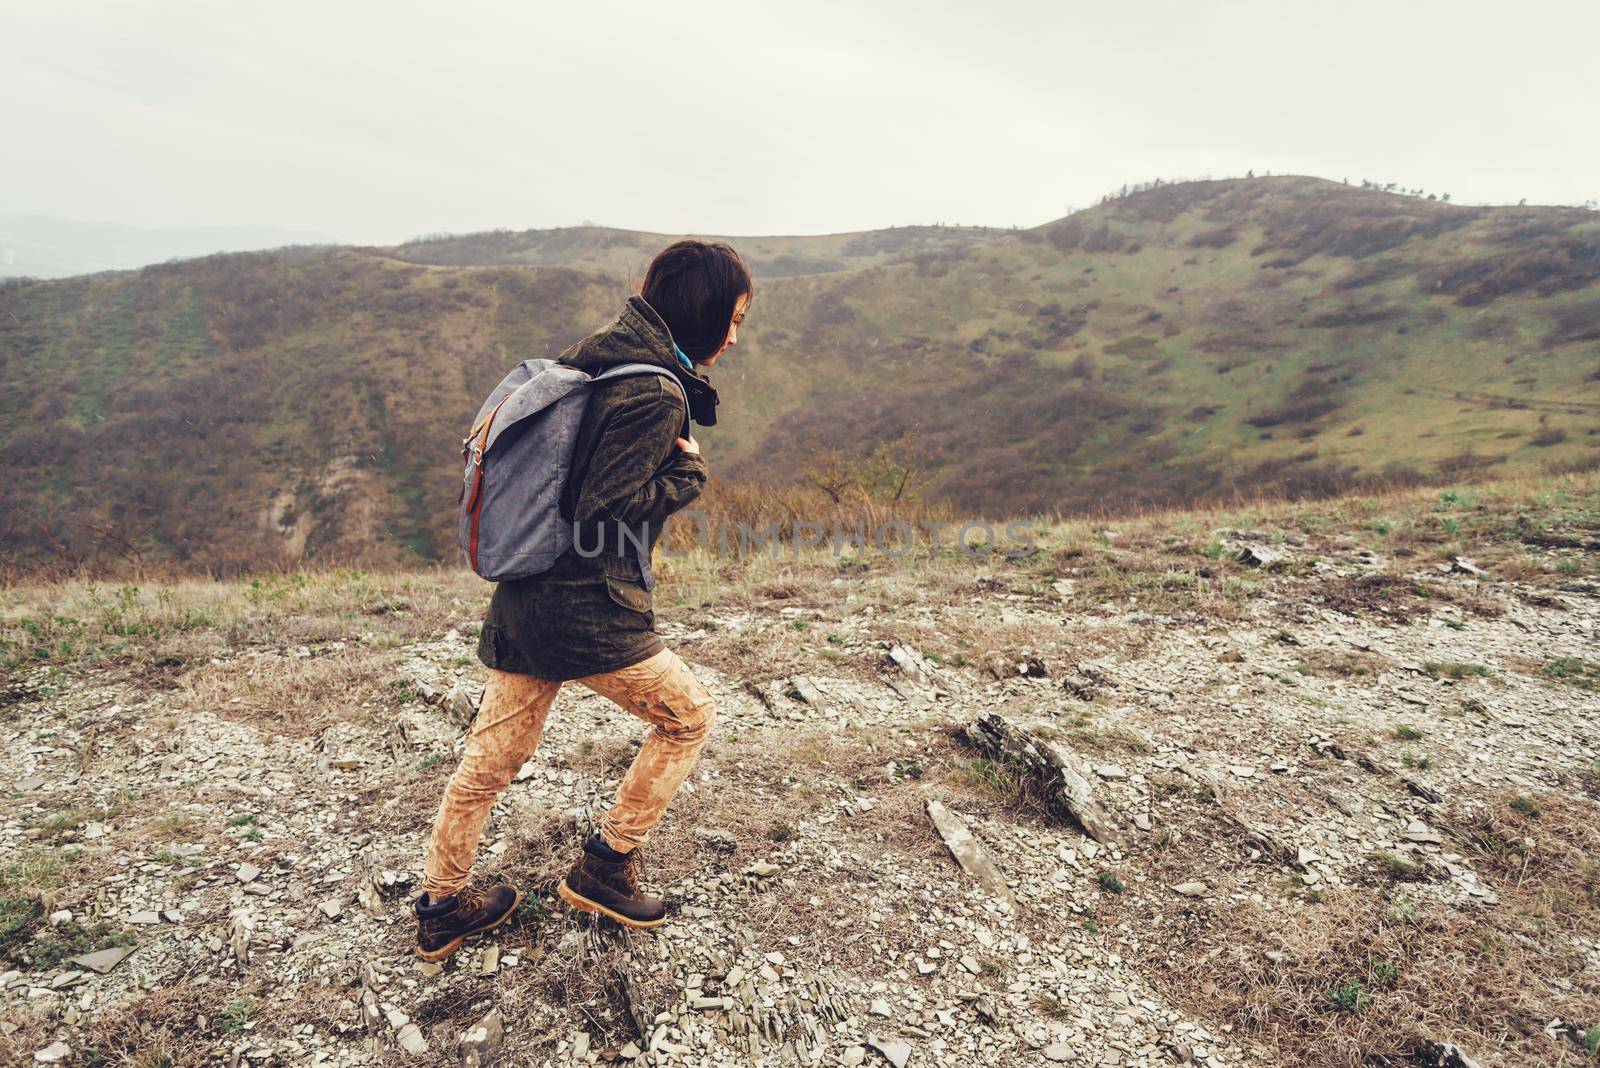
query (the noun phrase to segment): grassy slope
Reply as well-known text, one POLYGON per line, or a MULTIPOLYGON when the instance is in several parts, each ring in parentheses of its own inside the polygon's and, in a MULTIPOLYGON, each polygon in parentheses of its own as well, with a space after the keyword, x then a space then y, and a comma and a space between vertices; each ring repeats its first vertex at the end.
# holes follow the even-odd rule
POLYGON ((1197 497, 1234 482, 1321 482, 1382 472, 1391 463, 1424 472, 1494 460, 1512 467, 1591 456, 1600 394, 1599 225, 1588 212, 1451 208, 1304 179, 1193 184, 1156 190, 953 256, 798 282, 785 307, 761 309, 744 361, 749 393, 764 394, 792 375, 786 353, 805 353, 811 402, 766 428, 744 451, 757 472, 775 475, 801 441, 832 438, 846 444, 895 435, 934 458, 938 492, 969 508, 1083 506, 1109 495, 1163 501, 1197 497), (1482 279, 1457 265, 1488 267, 1482 279))
MULTIPOLYGON (((920 458, 933 495, 967 511, 1033 511, 1204 499, 1241 491, 1322 491, 1364 479, 1592 463, 1600 398, 1600 222, 1576 209, 1459 209, 1308 179, 1263 179, 1158 187, 1036 229, 969 241, 972 231, 892 231, 811 239, 740 239, 756 260, 840 258, 870 267, 762 280, 746 336, 713 375, 724 399, 722 422, 703 436, 718 475, 787 481, 820 449, 859 455, 884 442, 920 458)), ((642 245, 612 248, 567 230, 542 236, 494 235, 388 250, 326 250, 214 257, 140 271, 0 288, 1 539, 11 558, 40 559, 50 536, 69 554, 127 556, 122 539, 150 557, 232 570, 305 554, 382 563, 449 556, 460 422, 513 359, 556 352, 609 317, 627 290, 619 269, 642 245), (496 258, 559 256, 612 269, 411 264, 395 257, 447 251, 496 258)))

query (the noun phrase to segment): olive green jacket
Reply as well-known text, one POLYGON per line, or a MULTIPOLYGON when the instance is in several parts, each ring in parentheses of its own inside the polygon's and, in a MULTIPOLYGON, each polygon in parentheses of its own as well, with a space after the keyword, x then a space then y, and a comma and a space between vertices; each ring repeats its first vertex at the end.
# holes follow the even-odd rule
POLYGON ((614 321, 565 351, 558 360, 593 374, 620 363, 652 363, 670 369, 683 388, 681 392, 661 376, 643 374, 610 380, 593 388, 574 446, 572 464, 560 503, 563 518, 573 522, 576 544, 547 572, 496 586, 478 643, 478 657, 489 668, 563 681, 631 666, 664 648, 654 632, 653 594, 645 586, 635 544, 621 535, 623 525, 653 549, 669 516, 694 501, 708 481, 705 460, 680 450, 676 439, 689 436, 689 418, 702 425, 714 425, 716 394, 709 381, 678 363, 669 330, 654 309, 639 296, 632 296, 614 321))

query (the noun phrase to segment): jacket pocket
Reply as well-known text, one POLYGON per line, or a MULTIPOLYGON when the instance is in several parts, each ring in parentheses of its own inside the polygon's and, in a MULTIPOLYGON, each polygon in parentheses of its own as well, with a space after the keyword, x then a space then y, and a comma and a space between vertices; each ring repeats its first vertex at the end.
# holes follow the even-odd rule
POLYGON ((653 625, 653 594, 644 588, 641 582, 613 576, 608 574, 605 578, 606 589, 611 600, 621 607, 649 616, 653 625))
POLYGON ((601 553, 595 558, 598 564, 598 570, 609 579, 616 579, 628 583, 638 584, 642 582, 642 572, 639 560, 631 548, 626 555, 620 556, 607 552, 601 553))

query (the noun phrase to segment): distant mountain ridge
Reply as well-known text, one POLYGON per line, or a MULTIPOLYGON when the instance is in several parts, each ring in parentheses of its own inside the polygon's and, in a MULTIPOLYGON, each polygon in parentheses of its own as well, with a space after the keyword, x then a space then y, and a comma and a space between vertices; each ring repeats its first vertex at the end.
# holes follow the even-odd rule
POLYGON ((175 258, 191 258, 221 252, 262 250, 295 245, 330 245, 337 239, 317 232, 266 227, 232 226, 149 229, 119 224, 57 218, 43 215, 0 214, 0 277, 56 278, 112 270, 133 269, 175 258))
MULTIPOLYGON (((680 236, 591 226, 542 230, 498 231, 467 235, 444 235, 407 242, 389 250, 395 257, 414 263, 457 266, 512 265, 559 266, 616 273, 628 278, 641 278, 653 254, 680 236)), ((757 276, 770 278, 829 273, 872 266, 918 254, 945 252, 969 247, 1010 232, 1004 229, 978 226, 905 226, 880 230, 821 235, 753 237, 697 235, 707 240, 726 241, 738 249, 757 276)))
MULTIPOLYGON (((1355 485, 1597 466, 1600 448, 1600 215, 1584 209, 1462 207, 1303 177, 1163 184, 1021 232, 912 228, 810 238, 733 238, 756 265, 757 295, 739 345, 711 372, 724 403, 702 442, 716 480, 787 484, 821 460, 887 454, 914 466, 923 493, 968 513, 992 515, 1162 505, 1240 495, 1329 493, 1355 485)), ((671 237, 589 227, 424 240, 390 248, 309 248, 215 256, 122 274, 0 285, 0 552, 25 563, 108 544, 182 566, 235 570, 320 557, 379 564, 451 559, 460 424, 512 361, 558 352, 612 317, 651 253, 671 237)))

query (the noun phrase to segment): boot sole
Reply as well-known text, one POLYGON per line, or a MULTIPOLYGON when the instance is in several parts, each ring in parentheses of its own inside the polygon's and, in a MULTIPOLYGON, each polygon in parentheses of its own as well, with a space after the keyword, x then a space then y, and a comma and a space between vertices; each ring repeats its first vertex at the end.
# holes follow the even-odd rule
POLYGON ((655 920, 639 920, 628 917, 580 895, 573 891, 564 878, 557 886, 558 895, 570 906, 580 911, 604 916, 624 926, 635 929, 650 929, 666 924, 668 917, 664 916, 655 920))
POLYGON ((514 899, 511 906, 504 915, 490 925, 461 935, 436 950, 424 950, 419 944, 415 946, 416 955, 422 960, 435 963, 444 961, 458 951, 467 939, 490 933, 503 924, 514 915, 522 897, 521 889, 516 889, 514 899))

